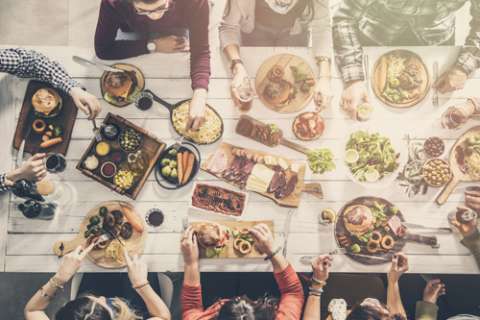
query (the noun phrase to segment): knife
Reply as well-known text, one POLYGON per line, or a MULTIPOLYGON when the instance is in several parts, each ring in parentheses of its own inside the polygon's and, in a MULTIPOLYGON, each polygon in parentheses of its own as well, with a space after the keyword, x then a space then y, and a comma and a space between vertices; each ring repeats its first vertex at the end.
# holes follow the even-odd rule
POLYGON ((114 239, 119 241, 119 242, 125 249, 125 244, 121 241, 119 237, 118 237, 113 233, 111 231, 107 229, 102 229, 104 230, 114 239))
POLYGON ((405 223, 404 221, 403 225, 409 228, 414 229, 420 229, 436 231, 443 232, 451 233, 452 231, 452 229, 448 227, 430 227, 412 223, 405 223))
MULTIPOLYGON (((348 253, 349 255, 353 255, 362 258, 367 258, 367 259, 380 261, 386 263, 393 261, 389 258, 376 256, 364 254, 360 254, 348 253)), ((300 258, 300 263, 304 264, 305 265, 311 265, 313 259, 314 259, 318 256, 303 256, 301 257, 300 258)), ((330 255, 337 254, 339 253, 335 251, 333 251, 329 253, 330 255)))
POLYGON ((124 70, 106 65, 105 64, 93 61, 77 56, 74 55, 72 58, 74 61, 80 64, 87 64, 92 65, 102 70, 102 71, 119 73, 120 72, 125 72, 125 70, 124 70))
POLYGON ((24 138, 21 143, 17 153, 16 166, 17 168, 21 167, 21 166, 23 162, 24 155, 25 143, 26 143, 24 138))
POLYGON ((284 240, 282 252, 283 256, 286 257, 287 253, 288 239, 290 231, 291 221, 293 214, 294 209, 293 211, 292 209, 288 211, 287 216, 286 222, 284 230, 284 240))

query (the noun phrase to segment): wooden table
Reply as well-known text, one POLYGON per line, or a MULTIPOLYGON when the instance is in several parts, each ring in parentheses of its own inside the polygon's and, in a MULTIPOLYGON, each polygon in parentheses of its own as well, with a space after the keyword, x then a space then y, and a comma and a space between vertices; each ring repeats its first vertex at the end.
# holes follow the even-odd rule
MULTIPOLYGON (((331 108, 325 112, 326 130, 320 141, 305 144, 310 147, 330 147, 336 156, 337 171, 318 176, 307 171, 306 181, 321 182, 326 198, 322 201, 304 193, 300 207, 292 213, 287 255, 297 271, 309 271, 310 267, 300 263, 300 256, 327 253, 336 248, 332 226, 318 225, 318 216, 322 208, 330 207, 337 210, 346 202, 361 195, 378 195, 390 200, 400 208, 408 222, 435 227, 447 226, 446 215, 463 201, 464 184, 459 186, 446 204, 440 208, 432 203, 439 189, 432 189, 425 195, 410 200, 396 181, 386 190, 366 189, 348 179, 340 154, 348 134, 357 124, 347 119, 338 107, 342 85, 336 74, 333 83, 335 95, 331 108)), ((63 176, 64 181, 76 191, 76 198, 72 201, 69 209, 57 215, 54 221, 27 220, 15 207, 16 199, 10 195, 3 195, 0 229, 0 269, 9 272, 55 272, 59 261, 52 253, 52 244, 59 239, 68 239, 74 236, 86 211, 100 202, 115 199, 125 199, 79 173, 74 167, 92 137, 92 125, 80 112, 68 154, 68 167, 63 176)), ((183 218, 187 215, 190 190, 186 188, 176 192, 171 192, 160 189, 151 175, 135 204, 141 214, 154 207, 162 208, 166 216, 165 223, 159 228, 150 230, 144 254, 151 271, 183 271, 183 261, 179 247, 183 218)), ((465 129, 476 124, 473 120, 461 131, 441 130, 439 118, 443 110, 463 96, 475 95, 480 79, 471 79, 464 90, 451 97, 440 97, 441 107, 433 108, 431 94, 416 107, 403 112, 384 107, 372 96, 375 109, 372 119, 364 125, 381 130, 402 139, 408 133, 412 139, 424 139, 430 136, 439 136, 446 140, 448 149, 465 129)), ((165 99, 174 102, 191 96, 188 55, 184 54, 165 55, 157 54, 125 60, 140 67, 147 77, 146 86, 165 99)), ((421 245, 407 244, 405 251, 409 256, 411 273, 479 273, 473 258, 461 244, 456 234, 438 234, 440 249, 434 249, 421 245)), ((279 147, 274 150, 236 135, 233 130, 240 114, 229 98, 229 75, 226 71, 225 63, 218 49, 212 47, 212 77, 210 85, 209 102, 219 111, 225 122, 225 141, 286 156, 298 160, 305 160, 301 154, 279 147)), ((10 145, 27 82, 6 75, 0 82, 1 116, 2 124, 1 133, 6 145, 10 145)), ((159 106, 143 113, 132 106, 116 109, 102 101, 101 119, 109 112, 117 113, 146 128, 169 144, 176 138, 169 124, 167 111, 159 106)), ((82 49, 54 47, 36 47, 36 49, 61 62, 74 77, 91 92, 100 98, 99 80, 100 72, 94 68, 86 68, 73 62, 71 58, 74 53, 91 59, 94 55, 92 51, 82 49)), ((252 193, 244 219, 249 220, 274 219, 277 241, 282 244, 289 209, 279 207, 267 200, 252 193)), ((296 48, 250 48, 241 50, 247 67, 252 77, 262 61, 273 54, 287 52, 298 54, 314 65, 309 50, 296 48)), ((267 271, 271 268, 267 262, 239 260, 229 261, 201 261, 202 271, 267 271)), ((438 61, 441 71, 455 61, 457 48, 409 48, 423 56, 431 73, 433 61, 438 61)), ((290 129, 293 115, 276 113, 263 106, 257 99, 250 114, 265 121, 277 123, 290 139, 295 139, 290 129)), ((336 272, 386 272, 389 265, 363 266, 338 253, 331 268, 336 272)), ((3 170, 13 167, 14 156, 4 151, 0 157, 3 170)), ((389 48, 367 48, 371 68, 378 56, 389 48)), ((86 261, 81 272, 107 272, 86 261)), ((215 216, 195 214, 190 220, 215 219, 215 216)), ((211 176, 202 172, 197 179, 205 181, 216 180, 211 176)), ((201 147, 203 153, 211 151, 212 147, 201 147)), ((306 108, 312 110, 314 106, 312 101, 306 108)))

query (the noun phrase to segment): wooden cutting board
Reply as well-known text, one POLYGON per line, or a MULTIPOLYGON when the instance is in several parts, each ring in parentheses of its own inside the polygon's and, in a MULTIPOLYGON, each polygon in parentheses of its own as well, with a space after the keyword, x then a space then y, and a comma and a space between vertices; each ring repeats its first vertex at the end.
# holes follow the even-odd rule
POLYGON ((450 195, 456 187, 460 182, 476 182, 480 181, 480 179, 476 179, 468 174, 462 172, 457 161, 455 151, 458 146, 465 142, 465 140, 472 136, 480 135, 480 126, 477 126, 470 129, 457 139, 456 143, 452 147, 450 151, 449 158, 449 162, 450 168, 452 172, 452 177, 448 184, 445 186, 435 200, 438 205, 443 205, 448 199, 450 195))
MULTIPOLYGON (((53 246, 53 251, 55 255, 61 257, 76 249, 80 245, 85 245, 87 240, 84 236, 90 217, 97 215, 100 207, 106 207, 109 211, 118 210, 123 211, 123 207, 128 208, 138 214, 133 205, 127 202, 119 201, 110 201, 101 203, 89 211, 80 225, 79 232, 75 238, 68 241, 64 240, 56 242, 53 246)), ((141 220, 144 225, 145 229, 141 234, 134 230, 131 238, 127 240, 121 239, 130 255, 134 254, 141 255, 143 254, 146 239, 148 234, 145 222, 142 217, 141 220)), ((108 269, 116 269, 125 267, 126 263, 114 260, 105 256, 106 249, 101 249, 99 250, 93 250, 88 254, 88 258, 94 263, 100 267, 108 269)))
MULTIPOLYGON (((274 235, 274 225, 273 221, 269 220, 264 221, 218 221, 200 222, 196 222, 190 223, 194 228, 202 224, 207 223, 216 223, 225 227, 230 230, 238 230, 249 229, 259 224, 266 224, 274 235)), ((242 255, 235 250, 233 245, 234 241, 234 238, 231 234, 229 239, 226 243, 225 249, 217 256, 210 259, 221 258, 233 259, 238 258, 262 258, 266 255, 258 252, 254 245, 251 252, 246 255, 242 255)), ((200 257, 204 259, 208 259, 205 253, 206 249, 200 246, 200 257)))
MULTIPOLYGON (((298 164, 299 169, 297 173, 298 181, 294 191, 288 196, 282 199, 276 199, 273 193, 257 193, 272 200, 280 206, 291 207, 298 207, 301 199, 301 193, 304 192, 315 194, 320 197, 321 193, 321 186, 318 184, 305 184, 304 178, 306 169, 305 164, 298 164)), ((207 169, 211 160, 212 160, 214 153, 207 157, 205 161, 201 164, 201 169, 213 175, 222 180, 232 184, 244 190, 246 190, 239 185, 222 177, 220 173, 211 172, 207 169)), ((219 150, 223 150, 227 157, 227 162, 229 167, 235 158, 231 152, 233 148, 243 149, 245 148, 238 147, 227 143, 223 143, 219 146, 219 150)), ((255 150, 245 149, 246 150, 260 156, 270 156, 284 159, 290 166, 295 163, 290 160, 263 152, 255 150)))
POLYGON ((25 139, 25 145, 24 152, 32 154, 47 152, 50 153, 60 153, 64 155, 67 153, 78 111, 71 97, 63 92, 54 88, 49 84, 40 81, 32 80, 28 84, 16 128, 13 144, 14 149, 18 150, 23 140, 25 139), (43 118, 36 116, 35 112, 32 105, 32 97, 40 88, 48 88, 57 92, 62 99, 62 108, 57 116, 50 118, 43 118), (63 142, 48 148, 41 148, 40 144, 42 141, 42 134, 36 133, 32 128, 32 124, 35 119, 41 119, 45 121, 47 125, 57 125, 63 127, 63 142))
POLYGON ((293 84, 294 80, 290 67, 297 67, 304 72, 309 75, 309 77, 315 80, 314 72, 308 63, 300 57, 292 54, 278 54, 269 58, 264 62, 262 64, 258 70, 256 75, 255 84, 256 91, 261 101, 269 108, 280 113, 292 113, 297 112, 305 108, 308 103, 312 98, 314 93, 314 86, 311 87, 308 93, 304 93, 299 90, 297 90, 296 96, 285 105, 279 106, 272 103, 263 94, 265 88, 270 80, 268 79, 268 75, 271 69, 276 65, 283 69, 285 74, 283 78, 290 83, 293 84))

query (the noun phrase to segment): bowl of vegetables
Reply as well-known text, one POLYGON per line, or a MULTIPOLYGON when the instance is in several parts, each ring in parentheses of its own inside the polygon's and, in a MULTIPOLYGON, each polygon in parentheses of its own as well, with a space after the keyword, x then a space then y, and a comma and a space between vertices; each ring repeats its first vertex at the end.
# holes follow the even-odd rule
POLYGON ((155 177, 158 184, 162 187, 168 190, 173 190, 181 188, 189 184, 199 172, 201 160, 201 156, 199 150, 192 144, 188 142, 181 143, 177 143, 164 150, 160 156, 155 169, 155 177))
POLYGON ((384 188, 395 180, 398 175, 399 170, 402 168, 406 161, 407 152, 400 152, 403 146, 401 140, 395 140, 377 131, 373 131, 366 129, 359 129, 350 133, 346 140, 345 146, 343 150, 343 163, 345 164, 347 174, 351 180, 365 187, 384 188))

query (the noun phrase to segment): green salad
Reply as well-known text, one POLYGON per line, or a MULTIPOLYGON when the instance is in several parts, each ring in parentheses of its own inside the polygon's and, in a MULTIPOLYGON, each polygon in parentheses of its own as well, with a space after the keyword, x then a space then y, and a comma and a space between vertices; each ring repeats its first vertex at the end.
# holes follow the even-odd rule
POLYGON ((334 161, 334 157, 331 151, 325 148, 326 149, 317 149, 309 151, 307 155, 308 161, 309 166, 313 173, 322 174, 326 172, 335 170, 336 167, 334 161))
POLYGON ((361 182, 375 182, 393 173, 399 166, 399 153, 396 152, 389 138, 382 136, 378 133, 371 133, 360 130, 351 134, 346 146, 345 161, 351 172, 356 179, 361 182))

